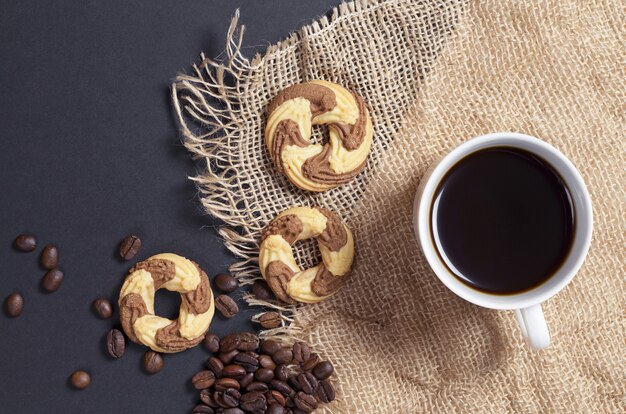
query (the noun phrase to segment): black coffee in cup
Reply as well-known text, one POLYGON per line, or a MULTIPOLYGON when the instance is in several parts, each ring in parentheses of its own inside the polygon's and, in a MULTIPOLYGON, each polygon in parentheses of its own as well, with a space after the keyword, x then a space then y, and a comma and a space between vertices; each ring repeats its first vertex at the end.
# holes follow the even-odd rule
POLYGON ((574 210, 569 191, 558 173, 544 160, 529 152, 514 147, 491 147, 470 154, 456 163, 439 183, 431 209, 431 236, 441 258, 453 275, 465 284, 475 289, 492 294, 514 294, 533 289, 548 280, 560 267, 566 259, 572 245, 575 227, 574 210))

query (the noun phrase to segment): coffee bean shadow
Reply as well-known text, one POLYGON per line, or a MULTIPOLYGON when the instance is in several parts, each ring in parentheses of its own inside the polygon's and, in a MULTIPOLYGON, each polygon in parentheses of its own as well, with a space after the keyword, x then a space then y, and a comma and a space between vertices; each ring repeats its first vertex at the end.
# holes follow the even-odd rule
MULTIPOLYGON (((506 357, 504 333, 495 310, 485 309, 469 303, 458 297, 443 285, 429 267, 414 237, 411 219, 412 201, 417 184, 400 189, 381 202, 386 208, 380 208, 387 213, 378 216, 373 223, 358 229, 357 238, 363 240, 379 240, 382 232, 393 230, 402 234, 395 238, 386 237, 384 241, 390 241, 384 254, 389 257, 378 260, 367 260, 367 269, 362 269, 357 276, 368 276, 368 280, 359 281, 360 288, 350 294, 367 296, 362 302, 380 303, 379 314, 366 322, 379 324, 376 329, 401 344, 401 351, 386 358, 397 358, 399 366, 405 364, 408 355, 420 358, 427 354, 435 358, 420 360, 431 373, 428 378, 437 378, 440 382, 458 379, 468 380, 478 375, 483 375, 501 367, 506 357), (393 257, 407 257, 409 266, 405 271, 412 275, 400 274, 393 257), (388 277, 390 267, 395 274, 391 282, 377 289, 372 278, 388 277), (396 221, 396 226, 390 226, 390 220, 396 221)), ((348 310, 351 318, 359 318, 359 309, 348 310)), ((381 349, 390 349, 382 343, 387 339, 379 338, 381 349)))

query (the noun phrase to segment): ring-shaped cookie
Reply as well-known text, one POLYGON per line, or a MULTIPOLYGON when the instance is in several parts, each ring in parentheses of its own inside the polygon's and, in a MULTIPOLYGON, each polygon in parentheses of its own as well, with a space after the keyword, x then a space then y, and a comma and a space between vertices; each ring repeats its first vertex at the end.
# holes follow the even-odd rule
POLYGON ((197 264, 176 254, 166 253, 153 256, 146 260, 135 265, 129 272, 121 289, 119 297, 120 320, 126 335, 134 342, 143 344, 158 352, 169 353, 179 352, 192 347, 202 341, 214 315, 214 302, 209 280, 205 272, 201 270, 197 264), (154 306, 155 291, 162 288, 180 293, 181 302, 178 320, 172 320, 155 315, 154 306))
POLYGON ((270 154, 278 171, 285 174, 290 181, 301 189, 318 192, 325 191, 350 181, 364 169, 372 143, 373 129, 369 113, 361 97, 337 84, 320 80, 315 80, 306 83, 296 84, 281 91, 270 104, 265 132, 265 140, 270 154), (329 125, 329 142, 322 144, 311 144, 311 126, 323 124, 329 125))
POLYGON ((279 300, 292 304, 296 302, 313 303, 320 302, 337 292, 345 282, 352 265, 354 257, 354 241, 352 233, 336 214, 324 208, 295 207, 285 210, 273 219, 263 232, 259 255, 259 264, 262 275, 279 300), (323 262, 304 270, 300 269, 292 254, 292 246, 296 241, 316 238, 323 262))

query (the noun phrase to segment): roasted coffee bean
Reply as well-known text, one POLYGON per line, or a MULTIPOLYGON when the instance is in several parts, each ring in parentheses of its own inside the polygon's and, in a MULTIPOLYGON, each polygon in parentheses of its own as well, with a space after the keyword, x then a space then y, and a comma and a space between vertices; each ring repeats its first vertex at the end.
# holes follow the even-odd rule
POLYGON ((220 378, 215 381, 214 386, 214 390, 217 391, 222 392, 230 388, 238 390, 240 389, 240 383, 236 380, 232 378, 220 378))
POLYGON ((62 271, 58 269, 52 269, 47 272, 42 279, 41 286, 48 292, 53 292, 59 289, 64 279, 64 275, 62 271))
POLYGON ((245 353, 248 355, 253 357, 258 360, 259 354, 253 351, 246 351, 245 353))
POLYGON ((206 335, 203 341, 203 344, 207 350, 213 353, 217 353, 220 349, 220 342, 218 336, 214 334, 211 333, 206 335))
POLYGON ((286 397, 293 397, 295 394, 295 392, 286 382, 278 380, 275 379, 270 382, 270 387, 275 390, 279 391, 281 393, 286 397))
POLYGON ((271 356, 263 354, 264 355, 261 355, 257 358, 259 362, 260 367, 265 368, 272 370, 276 368, 276 363, 272 360, 271 356))
POLYGON ((240 351, 256 351, 259 346, 259 340, 258 336, 252 333, 248 332, 244 332, 239 334, 239 340, 237 348, 240 351))
POLYGON ((242 367, 248 372, 254 372, 258 369, 259 365, 258 360, 254 357, 245 353, 240 353, 234 357, 234 362, 242 367))
POLYGON ((267 384, 262 382, 255 381, 251 383, 246 387, 247 392, 248 391, 268 392, 269 388, 267 384))
POLYGON ((248 411, 260 410, 264 410, 266 407, 266 399, 264 395, 260 392, 256 391, 251 391, 253 392, 248 392, 242 395, 240 399, 240 405, 241 409, 248 411))
POLYGON ((243 378, 239 380, 239 385, 240 383, 241 388, 245 388, 249 386, 254 380, 254 374, 252 373, 247 373, 243 378))
POLYGON ((202 404, 198 404, 193 408, 192 413, 193 414, 214 414, 214 412, 213 408, 209 407, 208 405, 202 404))
POLYGON ((271 356, 278 351, 282 349, 282 346, 277 342, 273 340, 264 340, 261 345, 261 352, 263 353, 271 356))
POLYGON ((239 286, 238 280, 228 274, 221 273, 216 276, 214 280, 214 283, 217 288, 223 292, 230 293, 236 290, 239 286))
POLYGON ((19 250, 23 252, 31 252, 35 250, 37 245, 37 240, 35 236, 28 234, 21 234, 14 240, 15 247, 19 250))
POLYGON ((73 373, 70 380, 72 385, 75 389, 81 390, 86 388, 90 385, 91 381, 90 374, 82 370, 78 370, 73 373))
POLYGON ((148 350, 144 355, 143 361, 144 369, 147 373, 152 374, 158 373, 163 367, 164 363, 163 359, 160 353, 154 351, 148 350))
POLYGON ((309 346, 303 342, 297 342, 293 345, 292 349, 294 362, 299 363, 297 364, 302 364, 309 360, 311 354, 309 346))
POLYGON ((228 296, 224 295, 219 295, 215 300, 215 307, 223 316, 227 318, 231 318, 235 316, 239 311, 238 306, 234 300, 228 296))
POLYGON ((51 270, 56 268, 58 264, 58 250, 56 246, 52 244, 48 244, 43 249, 40 257, 41 265, 45 268, 51 270))
POLYGON ((291 374, 290 370, 286 365, 282 364, 280 365, 279 365, 275 368, 274 372, 276 379, 280 380, 281 381, 286 381, 290 375, 291 374))
POLYGON ((272 404, 275 403, 284 406, 286 401, 285 402, 285 397, 279 392, 275 390, 271 390, 267 392, 266 392, 265 396, 268 404, 272 404))
POLYGON ((218 355, 218 357, 223 364, 226 365, 231 364, 234 359, 234 357, 240 352, 236 350, 233 350, 228 352, 223 352, 218 355))
POLYGON ((273 370, 265 368, 259 368, 255 373, 255 379, 262 382, 269 383, 273 378, 274 380, 274 374, 273 370))
POLYGON ((209 389, 205 389, 200 392, 200 400, 205 404, 213 408, 218 408, 219 406, 215 400, 213 395, 213 391, 209 389))
POLYGON ((293 397, 286 397, 285 402, 285 407, 287 407, 291 409, 294 409, 295 405, 294 400, 293 402, 293 397))
POLYGON ((319 380, 323 380, 329 378, 332 374, 334 370, 333 365, 328 361, 322 361, 315 366, 312 371, 313 375, 319 380))
POLYGON ((309 394, 302 392, 298 392, 294 398, 294 402, 297 408, 307 413, 311 413, 313 411, 318 407, 318 403, 315 397, 309 394))
POLYGON ((271 300, 273 297, 273 293, 272 291, 264 280, 258 280, 253 283, 251 291, 253 295, 257 298, 261 300, 271 300))
POLYGON ((220 359, 216 357, 210 357, 207 361, 205 365, 206 367, 214 373, 216 378, 220 378, 222 375, 222 371, 224 367, 224 366, 220 359))
POLYGON ((111 329, 107 334, 106 342, 107 346, 107 352, 111 357, 116 359, 120 358, 124 355, 125 349, 125 339, 123 333, 119 330, 115 329, 111 329))
POLYGON ((141 247, 141 240, 136 235, 130 235, 123 239, 120 245, 119 253, 122 258, 126 260, 131 260, 139 251, 141 247))
POLYGON ((331 383, 327 380, 319 381, 319 385, 317 391, 317 396, 321 402, 325 403, 329 403, 335 399, 335 392, 334 388, 331 383))
POLYGON ((317 391, 318 385, 318 381, 312 373, 308 372, 304 372, 295 377, 297 382, 299 386, 299 389, 308 394, 313 394, 317 391))
POLYGON ((265 329, 269 329, 276 328, 282 325, 282 320, 280 314, 277 312, 272 311, 270 312, 265 312, 259 317, 258 322, 261 326, 261 327, 265 329))
POLYGON ((113 313, 113 307, 111 303, 108 299, 102 298, 97 298, 92 303, 92 308, 96 315, 102 319, 106 319, 111 317, 113 313))
POLYGON ((234 334, 229 334, 223 337, 220 341, 220 352, 225 353, 238 349, 240 341, 240 334, 236 333, 232 333, 234 334))
POLYGON ((192 384, 195 388, 199 390, 206 389, 212 386, 215 382, 215 374, 211 371, 207 370, 203 370, 195 374, 192 378, 192 384))
POLYGON ((227 408, 236 407, 239 405, 239 401, 241 396, 240 392, 235 389, 228 389, 221 393, 221 400, 224 404, 227 408))
POLYGON ((5 299, 5 309, 7 314, 12 317, 17 317, 21 314, 23 310, 24 302, 22 295, 18 293, 12 293, 5 299))
POLYGON ((297 375, 292 375, 294 376, 290 376, 287 380, 288 385, 293 388, 296 392, 301 390, 300 385, 297 379, 297 375))
POLYGON ((222 376, 225 377, 238 379, 238 380, 243 378, 246 374, 246 370, 242 367, 238 365, 233 364, 225 366, 222 372, 222 376))
POLYGON ((267 414, 284 414, 285 410, 283 406, 278 404, 279 403, 271 403, 273 404, 269 404, 267 410, 264 412, 267 414))
POLYGON ((272 358, 276 364, 288 364, 292 362, 293 358, 293 354, 291 349, 283 348, 282 349, 276 352, 272 355, 272 358))
POLYGON ((315 353, 311 353, 310 357, 309 358, 306 362, 301 365, 302 370, 307 371, 309 371, 313 369, 320 361, 319 355, 315 353))
POLYGON ((293 409, 292 414, 308 414, 307 411, 302 410, 296 407, 295 408, 295 403, 293 409))
POLYGON ((221 410, 218 414, 245 414, 245 412, 239 408, 235 407, 231 407, 233 408, 226 408, 221 410))

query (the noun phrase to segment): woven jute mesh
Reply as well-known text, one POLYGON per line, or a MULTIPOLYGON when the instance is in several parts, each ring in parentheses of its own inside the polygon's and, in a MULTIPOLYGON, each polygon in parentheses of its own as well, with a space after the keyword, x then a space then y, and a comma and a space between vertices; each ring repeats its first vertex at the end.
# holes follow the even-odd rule
MULTIPOLYGON (((206 210, 227 224, 219 231, 229 249, 241 259, 232 269, 244 283, 259 277, 257 259, 260 230, 279 212, 294 205, 322 205, 339 213, 355 232, 358 259, 350 280, 340 293, 321 304, 282 309, 293 323, 274 333, 305 340, 336 366, 338 399, 322 410, 346 413, 626 413, 626 212, 626 3, 608 0, 500 1, 392 1, 347 3, 251 60, 240 54, 243 28, 233 19, 225 56, 217 62, 203 57, 191 75, 179 75, 172 91, 186 146, 206 164, 206 171, 195 178, 206 210), (589 255, 573 283, 543 305, 554 342, 546 351, 532 351, 523 343, 512 312, 487 310, 467 303, 447 290, 430 270, 415 240, 411 223, 412 201, 421 176, 436 159, 473 136, 503 130, 521 132, 539 137, 561 150, 578 167, 590 190, 595 216, 594 235, 589 255), (363 95, 371 111, 375 130, 374 145, 366 170, 349 184, 319 195, 300 191, 276 173, 263 142, 265 107, 276 93, 290 84, 318 78, 337 82, 363 95)), ((313 245, 304 243, 294 249, 303 266, 318 260, 313 245)))

